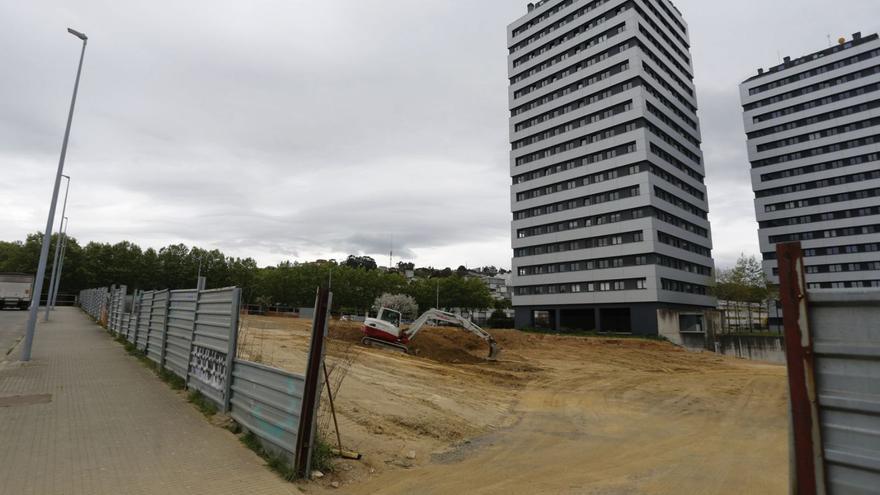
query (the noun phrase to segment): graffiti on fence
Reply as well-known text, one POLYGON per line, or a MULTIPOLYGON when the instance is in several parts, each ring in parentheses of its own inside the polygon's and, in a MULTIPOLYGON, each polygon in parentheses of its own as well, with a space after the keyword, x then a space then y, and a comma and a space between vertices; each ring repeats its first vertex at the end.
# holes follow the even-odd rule
POLYGON ((226 372, 226 354, 221 352, 196 345, 194 345, 191 353, 190 370, 190 374, 218 391, 223 392, 225 388, 226 372))

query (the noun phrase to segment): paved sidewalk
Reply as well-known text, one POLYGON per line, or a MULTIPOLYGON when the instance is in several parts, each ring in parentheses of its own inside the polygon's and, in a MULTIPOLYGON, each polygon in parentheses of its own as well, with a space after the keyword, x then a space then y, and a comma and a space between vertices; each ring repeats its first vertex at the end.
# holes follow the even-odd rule
POLYGON ((24 335, 27 320, 28 312, 24 311, 0 310, 0 364, 4 361, 15 361, 19 359, 19 355, 12 351, 24 335))
POLYGON ((288 494, 301 492, 265 467, 262 460, 242 445, 231 433, 212 425, 191 405, 171 390, 77 308, 57 308, 51 322, 38 326, 32 361, 26 364, 0 364, 0 494, 212 494, 288 494))

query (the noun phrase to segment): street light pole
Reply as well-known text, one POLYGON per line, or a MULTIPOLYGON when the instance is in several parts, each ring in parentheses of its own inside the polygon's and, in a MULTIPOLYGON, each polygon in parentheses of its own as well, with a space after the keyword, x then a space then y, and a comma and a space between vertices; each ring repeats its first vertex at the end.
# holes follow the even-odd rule
POLYGON ((70 178, 67 174, 61 176, 67 179, 64 201, 62 211, 62 219, 60 231, 61 233, 56 241, 56 245, 51 277, 50 278, 50 284, 44 320, 48 323, 51 304, 50 305, 51 295, 55 292, 56 277, 63 238, 63 234, 65 231, 64 225, 65 219, 67 201, 69 192, 70 178))
POLYGON ((72 121, 87 41, 87 36, 68 27, 67 31, 83 41, 82 48, 64 137, 49 210, 33 292, 34 296, 31 303, 24 341, 22 348, 21 361, 30 361, 42 288, 46 272, 46 267, 56 207, 68 144, 72 121))
POLYGON ((54 284, 54 290, 49 293, 49 299, 47 300, 48 310, 53 310, 56 304, 58 292, 60 288, 60 283, 65 257, 68 240, 67 233, 69 229, 69 217, 64 217, 65 223, 65 227, 62 233, 62 240, 60 260, 57 272, 55 276, 54 284))

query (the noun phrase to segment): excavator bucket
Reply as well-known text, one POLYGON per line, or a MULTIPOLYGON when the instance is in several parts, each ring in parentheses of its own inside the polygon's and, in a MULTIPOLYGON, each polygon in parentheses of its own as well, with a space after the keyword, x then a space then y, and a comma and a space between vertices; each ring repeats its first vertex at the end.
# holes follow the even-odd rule
POLYGON ((487 359, 490 361, 496 361, 501 351, 501 350, 497 343, 492 339, 489 343, 490 347, 490 351, 487 359))

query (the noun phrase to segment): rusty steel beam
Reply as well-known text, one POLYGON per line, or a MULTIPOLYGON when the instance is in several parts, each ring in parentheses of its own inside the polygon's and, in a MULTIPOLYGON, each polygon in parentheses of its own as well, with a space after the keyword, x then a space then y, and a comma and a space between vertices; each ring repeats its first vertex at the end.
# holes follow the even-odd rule
POLYGON ((785 346, 790 396, 792 439, 792 465, 794 469, 791 478, 791 492, 800 495, 824 495, 826 491, 824 461, 815 376, 815 363, 812 338, 808 318, 808 304, 803 257, 800 243, 776 244, 784 327, 785 346))
POLYGON ((328 327, 328 316, 332 296, 329 289, 321 287, 317 290, 309 355, 303 391, 302 406, 298 428, 294 467, 299 476, 305 479, 310 478, 312 454, 316 443, 316 430, 318 407, 321 394, 322 382, 321 370, 323 366, 325 350, 325 343, 328 327))

